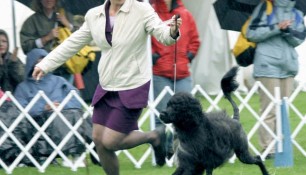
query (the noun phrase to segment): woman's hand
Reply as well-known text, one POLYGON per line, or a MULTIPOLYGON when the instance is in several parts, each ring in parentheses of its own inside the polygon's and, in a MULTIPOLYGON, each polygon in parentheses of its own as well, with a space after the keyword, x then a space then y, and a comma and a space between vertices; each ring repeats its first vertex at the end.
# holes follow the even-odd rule
POLYGON ((70 23, 67 19, 65 15, 60 13, 57 13, 57 20, 61 22, 63 25, 69 29, 71 29, 71 27, 70 23))
POLYGON ((170 31, 171 37, 176 38, 178 34, 178 31, 180 27, 182 24, 182 20, 178 15, 178 18, 175 14, 172 18, 172 22, 170 24, 170 31))
POLYGON ((281 22, 278 24, 279 29, 281 30, 285 30, 286 29, 291 25, 292 25, 293 20, 285 20, 281 22))
POLYGON ((58 37, 59 33, 58 28, 53 28, 48 34, 49 40, 51 40, 58 37))
MULTIPOLYGON (((52 109, 50 105, 48 104, 45 105, 45 110, 47 111, 51 111, 52 109)), ((60 103, 55 101, 54 103, 53 101, 54 106, 57 107, 58 107, 60 103)))
POLYGON ((55 38, 57 38, 59 34, 58 29, 59 28, 53 28, 47 35, 41 38, 43 45, 44 45, 55 38))
POLYGON ((11 57, 11 59, 13 62, 17 62, 18 60, 17 53, 18 55, 18 47, 16 47, 15 49, 14 47, 13 53, 11 57))
POLYGON ((41 77, 45 76, 44 75, 44 74, 43 70, 36 66, 35 67, 33 73, 32 72, 32 77, 37 81, 41 79, 41 77))

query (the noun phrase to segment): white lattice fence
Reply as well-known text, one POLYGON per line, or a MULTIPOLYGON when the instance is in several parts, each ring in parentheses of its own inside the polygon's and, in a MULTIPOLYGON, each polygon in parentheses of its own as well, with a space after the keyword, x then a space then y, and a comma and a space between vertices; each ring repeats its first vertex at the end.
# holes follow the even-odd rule
MULTIPOLYGON (((12 164, 8 165, 0 159, 0 166, 10 175, 24 157, 28 158, 40 172, 45 172, 46 169, 55 157, 59 156, 64 160, 70 163, 71 170, 76 171, 78 167, 77 164, 85 159, 86 153, 83 153, 77 162, 72 162, 61 150, 67 142, 73 135, 85 145, 87 154, 90 153, 98 160, 98 156, 94 150, 94 142, 87 143, 82 136, 77 130, 81 125, 84 120, 92 115, 92 107, 87 105, 79 96, 75 91, 71 91, 58 107, 55 107, 48 97, 41 90, 25 108, 22 107, 10 92, 6 92, 4 96, 0 100, 0 108, 8 97, 12 100, 12 101, 21 112, 11 124, 10 126, 6 126, 0 119, 0 128, 4 130, 4 134, 0 136, 0 146, 9 138, 15 143, 21 151, 12 164), (42 126, 39 126, 33 118, 29 115, 29 111, 40 98, 43 98, 50 105, 54 112, 42 126), (70 131, 59 144, 55 144, 53 140, 45 133, 46 129, 55 118, 58 117, 69 127, 70 131), (74 96, 82 105, 84 110, 83 117, 77 121, 73 126, 70 123, 61 112, 64 106, 74 96), (53 149, 53 151, 42 165, 40 164, 29 151, 41 136, 50 144, 53 149), (38 131, 25 146, 20 142, 13 133, 14 130, 22 120, 27 120, 38 131)), ((242 95, 237 92, 233 93, 237 100, 236 101, 240 110, 247 110, 256 121, 253 125, 248 133, 248 137, 250 149, 256 154, 261 155, 262 158, 265 158, 276 142, 281 140, 282 137, 281 132, 280 123, 278 123, 278 128, 276 133, 272 132, 263 121, 269 112, 276 109, 278 118, 280 118, 280 105, 281 101, 279 91, 277 88, 275 94, 270 94, 260 82, 256 82, 252 89, 246 95, 242 95), (258 149, 251 141, 260 126, 264 126, 273 137, 274 140, 262 154, 258 149), (248 103, 257 93, 258 89, 262 89, 269 97, 272 101, 262 115, 259 114, 257 109, 255 109, 248 103)), ((301 120, 292 133, 292 142, 305 157, 306 155, 306 151, 296 139, 298 134, 305 128, 306 120, 306 114, 301 112, 298 108, 293 105, 293 102, 302 91, 304 85, 300 85, 295 90, 293 94, 287 100, 289 107, 301 120)), ((156 107, 166 94, 173 95, 173 91, 168 87, 165 88, 154 101, 149 101, 147 109, 140 118, 138 122, 140 130, 145 123, 154 121, 154 115, 158 116, 159 112, 156 107)), ((221 110, 220 103, 224 95, 220 92, 216 97, 209 96, 201 87, 197 85, 193 89, 191 93, 198 98, 204 98, 210 105, 206 108, 207 112, 215 110, 221 110)), ((133 163, 136 168, 141 168, 142 164, 148 159, 151 158, 152 152, 151 147, 147 147, 142 153, 140 158, 136 158, 132 151, 128 150, 124 150, 116 152, 117 155, 123 154, 125 156, 133 163)), ((167 161, 168 166, 173 166, 173 158, 167 161)), ((174 132, 170 125, 167 125, 167 131, 174 132)), ((232 161, 236 158, 233 156, 232 161)))
POLYGON ((40 91, 31 101, 25 108, 22 107, 10 92, 6 92, 5 96, 0 100, 0 107, 8 96, 21 112, 17 118, 8 128, 0 121, 1 128, 5 130, 5 134, 1 136, 0 141, 0 145, 4 142, 6 138, 10 137, 17 145, 20 148, 21 152, 11 165, 7 165, 0 159, 0 165, 5 169, 8 174, 12 173, 13 169, 15 169, 20 162, 25 156, 37 167, 40 172, 44 172, 54 158, 58 155, 65 161, 69 162, 72 170, 76 171, 78 162, 84 160, 86 154, 84 154, 73 164, 68 158, 61 150, 63 147, 72 136, 76 136, 80 141, 86 145, 86 147, 89 151, 94 153, 93 149, 93 144, 87 145, 84 139, 77 130, 83 122, 83 120, 92 115, 92 109, 83 101, 75 91, 71 91, 60 104, 58 107, 55 107, 52 101, 45 95, 43 91, 40 91), (47 104, 49 104, 54 111, 44 124, 40 127, 37 123, 28 113, 31 108, 35 108, 34 104, 40 99, 41 98, 46 100, 47 104), (70 123, 61 112, 63 108, 69 101, 74 96, 82 105, 85 111, 82 118, 77 121, 73 127, 70 123), (70 130, 60 143, 57 146, 50 137, 45 132, 46 129, 55 118, 55 117, 59 117, 67 126, 70 130), (38 131, 36 133, 26 145, 22 145, 11 132, 17 127, 19 122, 25 119, 38 131), (53 151, 49 157, 44 161, 42 165, 29 153, 29 151, 37 141, 40 136, 44 138, 53 149, 53 151))

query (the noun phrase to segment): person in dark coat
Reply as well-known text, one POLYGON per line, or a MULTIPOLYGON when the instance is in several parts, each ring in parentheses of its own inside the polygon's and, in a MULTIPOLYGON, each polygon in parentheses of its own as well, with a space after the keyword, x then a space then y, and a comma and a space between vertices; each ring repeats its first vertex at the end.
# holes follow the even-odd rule
POLYGON ((15 50, 15 54, 10 53, 9 50, 9 41, 7 33, 4 30, 0 29, 0 86, 3 91, 9 91, 13 92, 18 84, 19 83, 23 80, 24 75, 24 64, 18 59, 16 55, 17 53, 17 49, 15 50))
MULTIPOLYGON (((0 127, 0 136, 5 138, 0 144, 0 150, 1 160, 8 166, 9 166, 14 162, 18 155, 22 152, 18 145, 17 147, 16 141, 12 139, 4 129, 6 128, 10 128, 17 118, 20 118, 20 111, 9 97, 4 97, 4 92, 3 92, 0 87, 0 99, 4 101, 3 102, 0 106, 0 120, 4 126, 0 127)), ((26 119, 21 119, 23 120, 19 120, 18 125, 17 125, 13 128, 12 133, 21 145, 26 145, 26 140, 28 140, 28 134, 27 136, 29 129, 30 129, 29 124, 26 119)), ((25 158, 23 158, 20 163, 27 164, 29 163, 29 159, 25 158)))

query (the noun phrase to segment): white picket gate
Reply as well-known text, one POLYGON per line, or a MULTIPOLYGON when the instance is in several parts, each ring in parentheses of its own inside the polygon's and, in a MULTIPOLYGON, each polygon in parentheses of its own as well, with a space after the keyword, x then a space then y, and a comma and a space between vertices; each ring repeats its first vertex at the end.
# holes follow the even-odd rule
MULTIPOLYGON (((14 141, 21 151, 13 163, 9 165, 5 164, 0 157, 0 166, 10 175, 24 157, 28 158, 40 172, 45 172, 46 169, 55 157, 59 156, 64 160, 70 162, 71 170, 76 172, 78 167, 77 164, 85 159, 85 157, 89 152, 98 160, 98 156, 94 150, 94 142, 88 144, 77 130, 85 119, 92 116, 93 107, 87 105, 79 95, 75 91, 71 91, 58 107, 55 107, 50 99, 45 94, 41 90, 25 108, 22 107, 10 92, 5 92, 5 94, 0 100, 0 109, 7 98, 10 98, 12 101, 21 112, 14 122, 10 126, 6 126, 0 119, 0 128, 6 132, 2 135, 0 135, 0 148, 6 139, 10 138, 14 141), (33 118, 28 113, 33 106, 41 97, 50 105, 54 112, 42 126, 39 126, 33 118), (70 129, 70 131, 57 146, 45 132, 46 129, 54 119, 56 117, 60 117, 63 121, 70 129), (61 112, 61 111, 65 105, 72 97, 76 97, 78 101, 82 104, 84 110, 83 117, 77 121, 75 125, 71 125, 69 122, 61 112), (86 152, 81 155, 77 162, 72 162, 61 150, 65 144, 72 136, 76 136, 86 147, 86 152), (37 130, 37 132, 27 145, 22 145, 14 135, 13 132, 20 122, 25 119, 28 120, 37 130), (41 136, 50 144, 53 149, 52 153, 42 165, 34 158, 29 151, 31 148, 41 136)), ((277 141, 282 142, 281 123, 277 122, 277 131, 275 134, 263 121, 264 119, 271 110, 276 110, 277 117, 277 121, 280 121, 280 107, 281 101, 279 88, 276 88, 275 94, 270 94, 260 82, 256 82, 248 94, 244 95, 235 92, 234 95, 238 101, 236 101, 239 106, 240 111, 245 108, 256 120, 256 122, 248 133, 248 137, 250 149, 255 154, 260 155, 264 159, 277 141), (263 153, 251 142, 251 140, 260 126, 264 126, 273 137, 275 139, 263 153), (253 96, 257 93, 258 89, 262 89, 269 97, 272 101, 262 115, 248 103, 253 96)), ((300 84, 294 91, 292 95, 287 99, 288 106, 301 121, 299 123, 296 128, 293 128, 291 138, 293 144, 306 158, 306 152, 302 145, 297 141, 297 137, 306 124, 306 114, 301 112, 293 103, 296 98, 302 91, 304 86, 306 85, 300 84)), ((143 124, 149 120, 150 122, 154 121, 154 115, 159 115, 159 111, 156 110, 156 107, 166 94, 174 95, 173 91, 169 87, 165 87, 163 91, 158 96, 155 101, 149 101, 147 109, 142 115, 138 122, 140 130, 143 124)), ((210 106, 205 111, 221 110, 219 104, 224 95, 220 92, 214 99, 210 96, 197 84, 193 89, 191 93, 197 97, 201 96, 207 100, 210 106)), ((143 153, 140 158, 135 158, 132 152, 128 150, 117 151, 116 155, 123 154, 133 163, 136 168, 140 168, 145 161, 151 157, 152 153, 151 147, 148 147, 143 153)), ((167 166, 173 166, 173 157, 171 160, 167 160, 167 166)), ((167 130, 174 132, 170 125, 167 125, 167 130)), ((282 144, 278 144, 279 146, 278 150, 282 150, 282 144)), ((232 161, 236 160, 234 156, 231 160, 232 161)), ((151 161, 154 162, 154 157, 151 161)))

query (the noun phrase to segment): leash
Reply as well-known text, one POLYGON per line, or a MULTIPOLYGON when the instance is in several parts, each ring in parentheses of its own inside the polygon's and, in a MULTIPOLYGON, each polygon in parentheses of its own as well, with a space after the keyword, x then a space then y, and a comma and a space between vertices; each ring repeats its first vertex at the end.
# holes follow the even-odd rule
MULTIPOLYGON (((176 87, 177 71, 176 63, 177 59, 177 41, 175 38, 175 44, 174 59, 174 66, 173 64, 174 69, 173 84, 173 90, 175 94, 176 91, 176 87)), ((179 16, 181 15, 177 14, 175 16, 175 26, 176 30, 175 28, 176 34, 178 30, 177 25, 177 19, 181 17, 179 16)))

